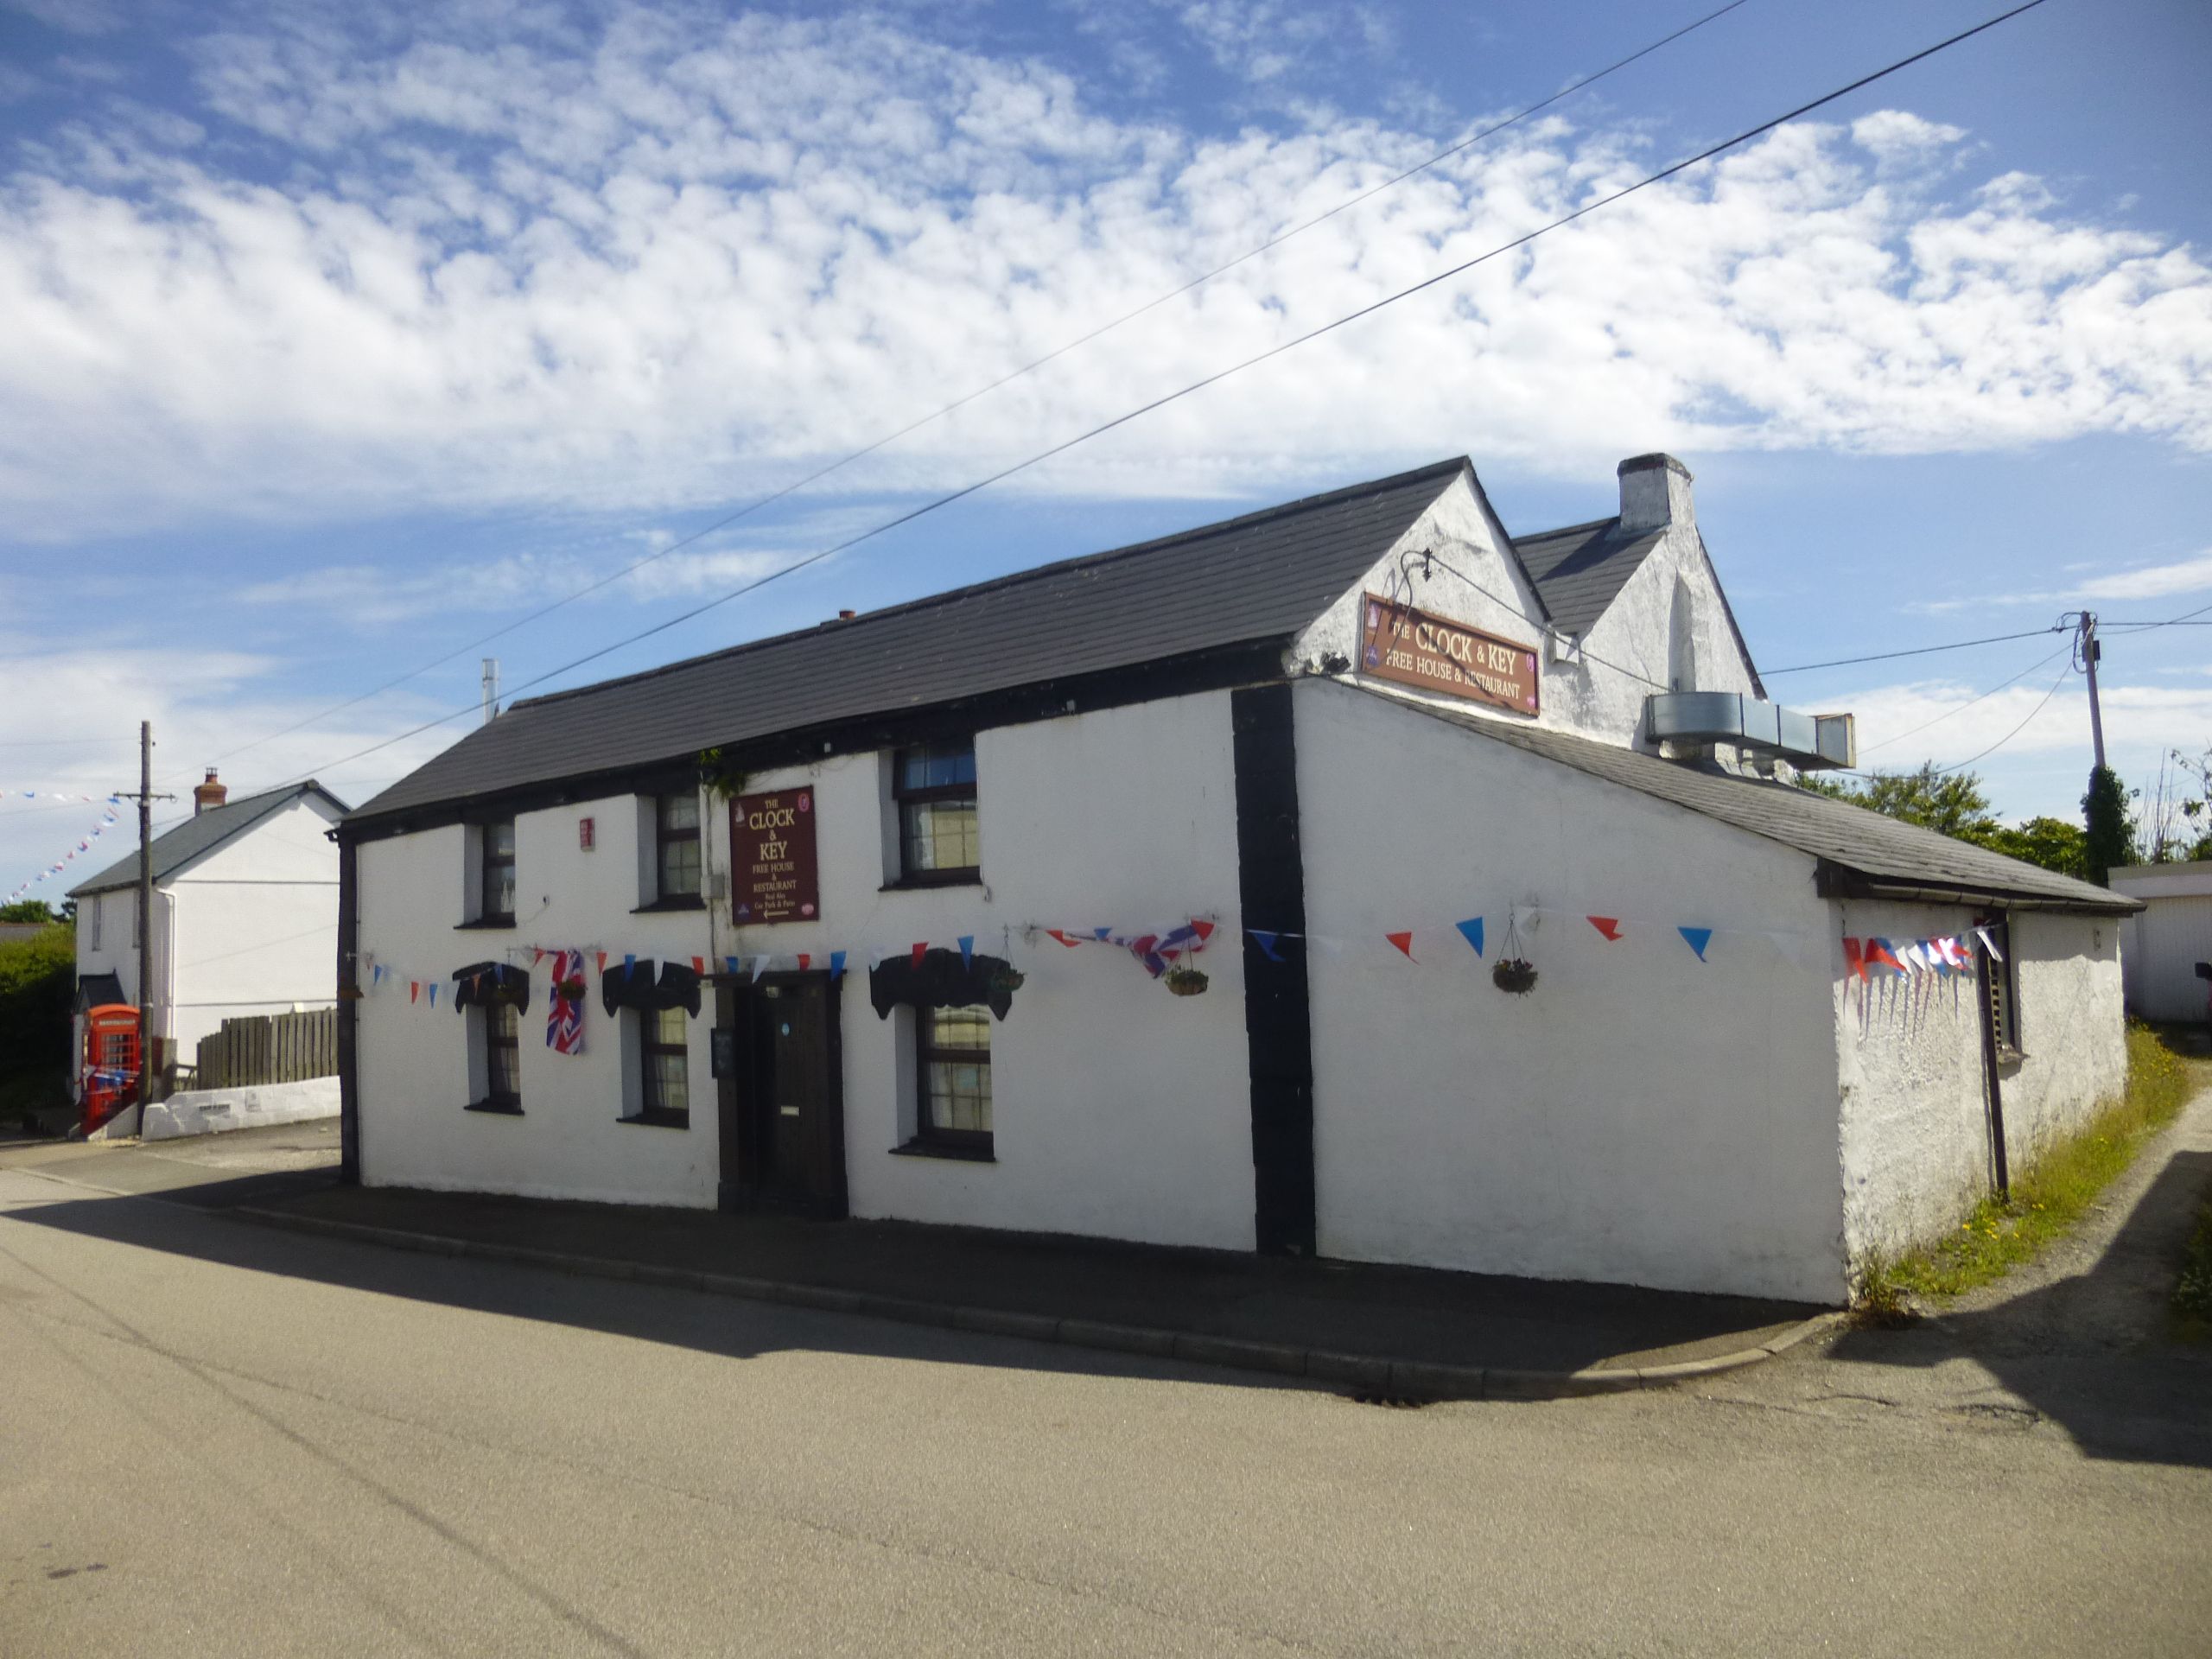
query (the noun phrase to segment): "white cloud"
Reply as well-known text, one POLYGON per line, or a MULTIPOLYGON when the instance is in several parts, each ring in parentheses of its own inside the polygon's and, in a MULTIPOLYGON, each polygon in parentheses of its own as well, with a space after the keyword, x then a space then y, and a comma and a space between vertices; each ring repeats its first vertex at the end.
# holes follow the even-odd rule
MULTIPOLYGON (((259 133, 282 164, 218 170, 238 143, 194 145, 131 124, 71 133, 0 189, 0 496, 17 534, 56 538, 233 513, 312 519, 383 508, 651 510, 729 499, 872 440, 1315 213, 1423 151, 1415 136, 1329 117, 1310 130, 1208 139, 1098 115, 1065 77, 1033 63, 932 45, 880 18, 727 20, 627 10, 580 43, 520 13, 494 29, 384 44, 292 22, 202 43, 200 118, 259 133)), ((1652 447, 1944 451, 2128 430, 2212 448, 2212 273, 2184 248, 2075 219, 2032 183, 2008 175, 1957 207, 1941 205, 1954 134, 1895 111, 1843 127, 1800 125, 1071 453, 1023 485, 1076 493, 1262 492, 1280 478, 1462 449, 1568 474, 1652 447)), ((906 440, 842 476, 849 487, 900 492, 956 485, 1527 231, 1649 165, 1634 145, 1550 121, 1452 161, 906 440)), ((1191 9, 1229 39, 1255 10, 1217 3, 1191 9)))
POLYGON ((2084 582, 2077 591, 2082 598, 2096 600, 2149 599, 2212 589, 2212 550, 2190 558, 2120 572, 2084 582))
POLYGON ((1853 142, 1881 161, 1914 160, 1961 142, 1967 136, 1966 130, 1952 125, 1930 122, 1905 111, 1883 109, 1853 121, 1850 129, 1853 142))
MULTIPOLYGON (((1980 594, 1941 600, 1910 601, 1900 608, 1914 614, 1937 614, 1998 604, 2012 606, 2073 605, 2109 601, 2150 600, 2212 590, 2212 550, 2177 560, 2111 572, 2065 588, 2029 590, 2004 594, 1980 594)), ((2067 565, 2068 575, 2098 566, 2067 565)), ((2160 620, 2157 618, 2133 618, 2136 620, 2160 620)))
MULTIPOLYGON (((278 731, 319 710, 320 704, 273 695, 264 681, 281 664, 247 652, 173 649, 145 654, 96 649, 49 650, 28 639, 0 638, 10 685, 37 687, 36 695, 0 700, 0 894, 71 852, 101 817, 101 806, 23 799, 24 788, 104 796, 137 785, 137 722, 150 719, 156 741, 156 787, 181 800, 156 804, 156 822, 189 810, 189 787, 215 762, 236 796, 285 780, 297 772, 368 747, 400 727, 448 711, 427 700, 403 696, 381 701, 372 721, 366 708, 221 759, 259 734, 278 731)), ((355 763, 322 771, 321 779, 351 802, 424 761, 467 729, 458 722, 410 737, 355 763)), ((126 855, 134 804, 92 847, 68 861, 66 873, 33 887, 31 894, 57 903, 68 887, 126 855)))

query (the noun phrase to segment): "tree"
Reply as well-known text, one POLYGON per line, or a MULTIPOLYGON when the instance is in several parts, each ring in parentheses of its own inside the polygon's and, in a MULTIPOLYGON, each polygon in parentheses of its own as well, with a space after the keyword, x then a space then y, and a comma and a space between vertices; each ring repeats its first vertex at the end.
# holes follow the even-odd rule
POLYGON ((1997 819, 1978 774, 1968 772, 1940 772, 1929 762, 1915 772, 1875 772, 1861 781, 1841 781, 1808 775, 1800 780, 1813 791, 2078 879, 2089 869, 2084 831, 2066 821, 2039 816, 2015 827, 1997 819))
POLYGON ((2100 885, 2107 885, 2108 869, 2131 862, 2136 830, 2128 812, 2126 792, 2116 773, 2107 767, 2094 767, 2091 772, 2088 790, 2082 800, 2085 816, 2087 877, 2100 885))
POLYGON ((2083 829, 2071 822, 2038 816, 2015 828, 2001 825, 1984 844, 1999 852, 2077 879, 2088 879, 2087 837, 2083 829))
POLYGON ((26 899, 0 906, 0 923, 29 923, 47 924, 60 919, 43 899, 26 899))

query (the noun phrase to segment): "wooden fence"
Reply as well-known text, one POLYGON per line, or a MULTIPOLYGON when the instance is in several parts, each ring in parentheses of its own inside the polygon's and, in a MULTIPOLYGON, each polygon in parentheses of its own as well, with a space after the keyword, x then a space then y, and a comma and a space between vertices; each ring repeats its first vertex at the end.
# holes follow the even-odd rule
POLYGON ((336 1074, 337 1011, 327 1008, 298 1013, 225 1020, 218 1033, 200 1039, 197 1046, 195 1073, 192 1087, 203 1090, 289 1082, 336 1074))

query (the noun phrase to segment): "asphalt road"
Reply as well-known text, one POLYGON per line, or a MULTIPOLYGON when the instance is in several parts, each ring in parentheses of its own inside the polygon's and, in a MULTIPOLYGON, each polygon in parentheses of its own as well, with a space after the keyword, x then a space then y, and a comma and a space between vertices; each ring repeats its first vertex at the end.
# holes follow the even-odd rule
POLYGON ((1061 1653, 2179 1654, 2212 1652, 2212 1365, 2172 1352, 2037 1350, 1984 1359, 1956 1330, 1860 1338, 1681 1391, 1551 1403, 1377 1407, 1247 1376, 269 1232, 192 1205, 196 1156, 232 1159, 226 1177, 316 1161, 310 1135, 275 1148, 0 1160, 0 1656, 1061 1653))

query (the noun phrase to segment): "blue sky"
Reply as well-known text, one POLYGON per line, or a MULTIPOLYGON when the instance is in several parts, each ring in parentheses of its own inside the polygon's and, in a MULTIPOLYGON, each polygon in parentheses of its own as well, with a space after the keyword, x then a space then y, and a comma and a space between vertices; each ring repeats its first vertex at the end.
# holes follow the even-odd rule
MULTIPOLYGON (((165 785, 181 793, 207 763, 245 788, 312 771, 358 799, 467 729, 462 721, 347 759, 476 698, 476 639, 930 411, 1719 3, 1393 6, 1212 0, 1107 6, 910 3, 863 10, 505 3, 398 7, 0 0, 0 891, 67 852, 98 814, 20 793, 126 785, 137 720, 155 720, 165 785), (450 652, 442 667, 272 737, 450 652)), ((983 493, 548 684, 598 677, 1465 452, 1514 531, 1606 515, 1620 456, 1667 448, 1694 469, 1700 523, 1757 659, 1768 669, 2043 626, 2076 605, 2132 622, 2212 605, 2212 110, 2196 83, 2212 56, 2212 12, 2195 0, 2051 0, 2034 11, 1735 154, 983 493)), ((821 482, 491 645, 508 688, 1446 265, 2001 9, 1938 0, 1833 7, 1751 0, 1615 76, 821 482)), ((2026 726, 1979 766, 2005 813, 2073 812, 2088 763, 2086 707, 2051 639, 1773 679, 1789 702, 1857 711, 1870 762, 1960 761, 2026 726)), ((2108 741, 2131 782, 2212 741, 2212 630, 2112 634, 2105 658, 2108 741)))

